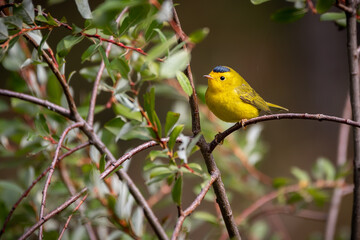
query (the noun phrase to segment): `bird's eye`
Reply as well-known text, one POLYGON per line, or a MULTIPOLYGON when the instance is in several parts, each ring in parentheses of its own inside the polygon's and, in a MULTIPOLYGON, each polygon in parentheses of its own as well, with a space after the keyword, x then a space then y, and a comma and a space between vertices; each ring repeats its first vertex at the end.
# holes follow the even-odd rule
POLYGON ((225 80, 225 78, 226 77, 222 76, 221 75, 220 80, 225 80))

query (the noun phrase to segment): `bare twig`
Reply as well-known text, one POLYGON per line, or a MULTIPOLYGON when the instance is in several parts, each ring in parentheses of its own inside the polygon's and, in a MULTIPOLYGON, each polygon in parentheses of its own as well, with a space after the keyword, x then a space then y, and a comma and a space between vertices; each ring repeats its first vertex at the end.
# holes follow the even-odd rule
MULTIPOLYGON (((12 216, 12 215, 20 203, 29 193, 32 189, 47 173, 50 170, 51 166, 50 166, 42 172, 31 184, 23 193, 17 201, 13 206, 11 210, 8 214, 2 228, 0 232, 0 237, 4 232, 8 222, 9 222, 12 216)), ((87 142, 82 144, 72 149, 66 153, 59 157, 58 161, 60 161, 64 158, 78 150, 79 150, 89 145, 89 142, 87 142)))
POLYGON ((6 96, 9 97, 16 98, 33 103, 44 107, 61 115, 69 119, 74 120, 71 115, 69 110, 50 102, 46 100, 43 100, 33 96, 27 94, 15 92, 10 90, 0 89, 0 95, 6 96))
MULTIPOLYGON (((59 154, 61 147, 62 144, 65 139, 65 138, 69 131, 75 128, 81 127, 84 124, 81 122, 79 123, 75 123, 66 128, 62 134, 58 143, 58 145, 55 152, 55 155, 51 164, 51 166, 44 186, 43 193, 40 210, 39 219, 42 219, 44 215, 44 211, 46 203, 47 193, 48 188, 50 184, 51 180, 55 168, 56 162, 57 164, 59 154)), ((41 224, 39 234, 39 239, 41 240, 43 237, 43 228, 41 224)))
POLYGON ((27 230, 19 239, 20 240, 24 240, 28 238, 35 230, 44 224, 44 223, 57 214, 61 212, 74 202, 81 197, 81 195, 85 193, 88 189, 87 188, 83 188, 79 193, 71 197, 57 208, 45 216, 41 218, 38 222, 28 229, 27 230))
POLYGON ((178 239, 181 229, 183 223, 186 217, 192 213, 193 213, 196 208, 200 205, 206 194, 209 190, 212 185, 218 178, 220 176, 220 172, 218 170, 211 175, 211 179, 210 180, 201 191, 196 198, 188 208, 180 213, 181 214, 178 219, 171 239, 173 240, 178 239))
MULTIPOLYGON (((342 192, 343 192, 341 188, 334 189, 329 209, 329 213, 327 218, 325 232, 325 239, 330 240, 334 239, 335 235, 336 226, 340 205, 342 197, 342 192)), ((350 128, 348 125, 340 125, 339 130, 338 144, 337 153, 337 165, 339 168, 345 164, 347 159, 348 141, 349 140, 350 128)), ((345 118, 351 118, 351 109, 349 96, 348 94, 344 105, 342 117, 345 118)), ((345 177, 339 179, 340 182, 345 182, 345 177)))
POLYGON ((328 121, 340 123, 345 124, 356 127, 356 129, 360 129, 360 121, 353 121, 349 119, 345 119, 338 117, 321 114, 296 113, 284 113, 280 114, 266 115, 247 120, 241 123, 242 122, 235 123, 234 125, 223 132, 216 135, 214 139, 210 144, 210 152, 212 152, 218 144, 233 132, 246 126, 260 122, 272 120, 289 119, 300 119, 309 120, 328 121))
MULTIPOLYGON (((88 124, 92 126, 93 125, 94 115, 94 111, 96 103, 97 93, 101 78, 105 68, 105 64, 104 60, 102 60, 100 66, 100 67, 95 80, 93 86, 89 109, 87 119, 88 124)), ((118 25, 120 21, 124 14, 128 11, 128 7, 125 7, 119 15, 117 19, 116 18, 116 22, 118 25)), ((106 54, 106 57, 108 57, 113 43, 109 42, 108 43, 105 54, 106 54)), ((115 38, 112 36, 110 36, 110 40, 112 40, 115 38)))
POLYGON ((69 224, 71 219, 73 215, 81 206, 84 202, 88 196, 88 192, 81 200, 75 208, 71 214, 68 218, 58 238, 58 240, 60 240, 62 237, 69 224))
MULTIPOLYGON (((357 10, 358 4, 356 0, 347 0, 346 3, 349 8, 354 9, 350 12, 346 12, 347 30, 347 40, 348 58, 349 64, 350 86, 350 98, 352 110, 352 115, 354 120, 358 122, 360 121, 360 94, 359 71, 359 56, 357 50, 358 47, 357 42, 357 10)), ((353 128, 354 153, 353 166, 353 175, 354 187, 353 204, 351 234, 351 240, 360 239, 360 128, 353 128)))
MULTIPOLYGON (((296 192, 302 189, 303 187, 298 184, 294 184, 296 185, 292 185, 284 187, 278 190, 276 190, 265 195, 259 199, 247 208, 237 217, 236 218, 236 222, 237 224, 241 224, 248 216, 260 208, 260 207, 276 198, 281 194, 287 194, 292 192, 296 192)), ((326 181, 320 180, 312 184, 313 187, 318 188, 333 188, 340 187, 345 188, 349 187, 350 188, 354 186, 350 185, 339 185, 339 182, 335 181, 326 181)))

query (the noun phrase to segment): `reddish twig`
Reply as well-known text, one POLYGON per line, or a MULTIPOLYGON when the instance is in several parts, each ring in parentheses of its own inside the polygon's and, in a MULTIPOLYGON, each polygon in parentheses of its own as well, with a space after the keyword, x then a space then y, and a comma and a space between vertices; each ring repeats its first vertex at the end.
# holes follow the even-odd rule
POLYGON ((69 224, 71 219, 74 214, 80 207, 84 202, 88 196, 88 192, 81 200, 70 215, 67 220, 58 238, 58 240, 60 240, 62 237, 65 231, 68 227, 68 223, 69 224))
POLYGON ((312 1, 313 0, 306 0, 307 2, 307 4, 313 14, 317 14, 317 11, 312 1))
POLYGON ((0 48, 7 49, 10 42, 13 39, 28 32, 34 31, 37 30, 50 29, 54 26, 34 26, 36 27, 28 28, 24 28, 20 30, 20 31, 13 35, 9 36, 7 40, 3 43, 0 46, 0 48))
MULTIPOLYGON (((39 219, 42 219, 44 215, 44 211, 46 203, 47 193, 48 188, 50 184, 51 180, 55 168, 56 162, 57 164, 59 154, 61 147, 62 144, 65 139, 66 136, 70 130, 81 127, 85 123, 79 122, 81 123, 75 123, 66 128, 62 134, 58 143, 58 145, 55 152, 55 155, 51 164, 51 166, 44 187, 42 194, 43 193, 40 210, 39 219)), ((41 224, 39 232, 39 239, 43 239, 43 228, 41 224)))
POLYGON ((199 206, 212 185, 220 176, 220 172, 219 171, 215 171, 211 176, 210 180, 201 191, 196 198, 191 204, 188 208, 183 211, 180 212, 180 216, 179 216, 173 233, 171 239, 173 240, 178 239, 182 226, 182 225, 184 221, 187 216, 194 212, 195 209, 199 206))
POLYGON ((311 120, 326 121, 335 122, 352 126, 360 129, 360 122, 353 121, 349 119, 346 119, 338 117, 321 114, 296 113, 283 113, 281 114, 266 115, 254 118, 242 122, 235 123, 234 125, 223 132, 216 135, 214 139, 210 144, 210 148, 209 151, 212 152, 218 144, 222 141, 229 135, 235 131, 244 127, 260 122, 272 120, 289 119, 298 119, 311 120))

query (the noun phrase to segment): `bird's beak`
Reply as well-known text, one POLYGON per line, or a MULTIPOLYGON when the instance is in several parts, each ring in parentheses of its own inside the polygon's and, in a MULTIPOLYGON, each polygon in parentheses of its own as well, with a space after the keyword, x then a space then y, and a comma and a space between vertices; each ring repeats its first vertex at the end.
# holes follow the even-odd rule
POLYGON ((204 75, 202 76, 208 79, 213 79, 213 77, 209 75, 204 75))

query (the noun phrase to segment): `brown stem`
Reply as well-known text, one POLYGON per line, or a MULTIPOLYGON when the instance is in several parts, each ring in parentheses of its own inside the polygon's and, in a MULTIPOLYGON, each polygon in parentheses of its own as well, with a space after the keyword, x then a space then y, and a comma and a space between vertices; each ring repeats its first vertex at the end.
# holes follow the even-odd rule
POLYGON ((178 239, 178 237, 180 233, 182 225, 186 217, 195 211, 196 208, 200 205, 206 194, 209 190, 213 183, 217 180, 220 175, 220 172, 218 171, 213 173, 210 180, 201 191, 196 198, 192 203, 186 210, 182 211, 180 211, 180 214, 175 227, 173 234, 171 238, 173 240, 178 239))
MULTIPOLYGON (((44 211, 46 203, 47 193, 48 188, 50 184, 52 176, 54 172, 55 166, 58 160, 59 153, 61 148, 61 146, 65 138, 69 131, 75 128, 81 127, 84 123, 75 123, 66 128, 62 134, 58 143, 58 145, 55 152, 55 155, 51 164, 47 179, 46 180, 42 194, 42 198, 40 210, 39 219, 42 219, 44 215, 44 211)), ((41 240, 43 237, 43 227, 41 224, 39 232, 39 239, 41 240)))
POLYGON ((346 119, 338 117, 321 114, 296 113, 283 113, 281 114, 266 115, 254 118, 241 122, 235 123, 234 125, 223 132, 216 135, 214 139, 210 144, 210 152, 212 152, 218 144, 222 141, 229 135, 235 131, 244 127, 260 122, 272 120, 289 119, 300 119, 309 120, 328 121, 340 123, 345 124, 356 127, 355 129, 360 129, 360 121, 353 121, 349 119, 346 119))
MULTIPOLYGON (((350 87, 350 98, 352 110, 353 120, 359 122, 360 120, 360 95, 359 72, 359 58, 357 50, 358 47, 357 42, 357 10, 358 4, 356 0, 347 0, 346 3, 347 6, 353 10, 350 12, 346 12, 347 30, 347 39, 348 61, 349 65, 350 87)), ((360 239, 360 128, 353 128, 354 155, 353 164, 353 179, 354 183, 353 206, 352 216, 351 233, 351 240, 360 239)))

